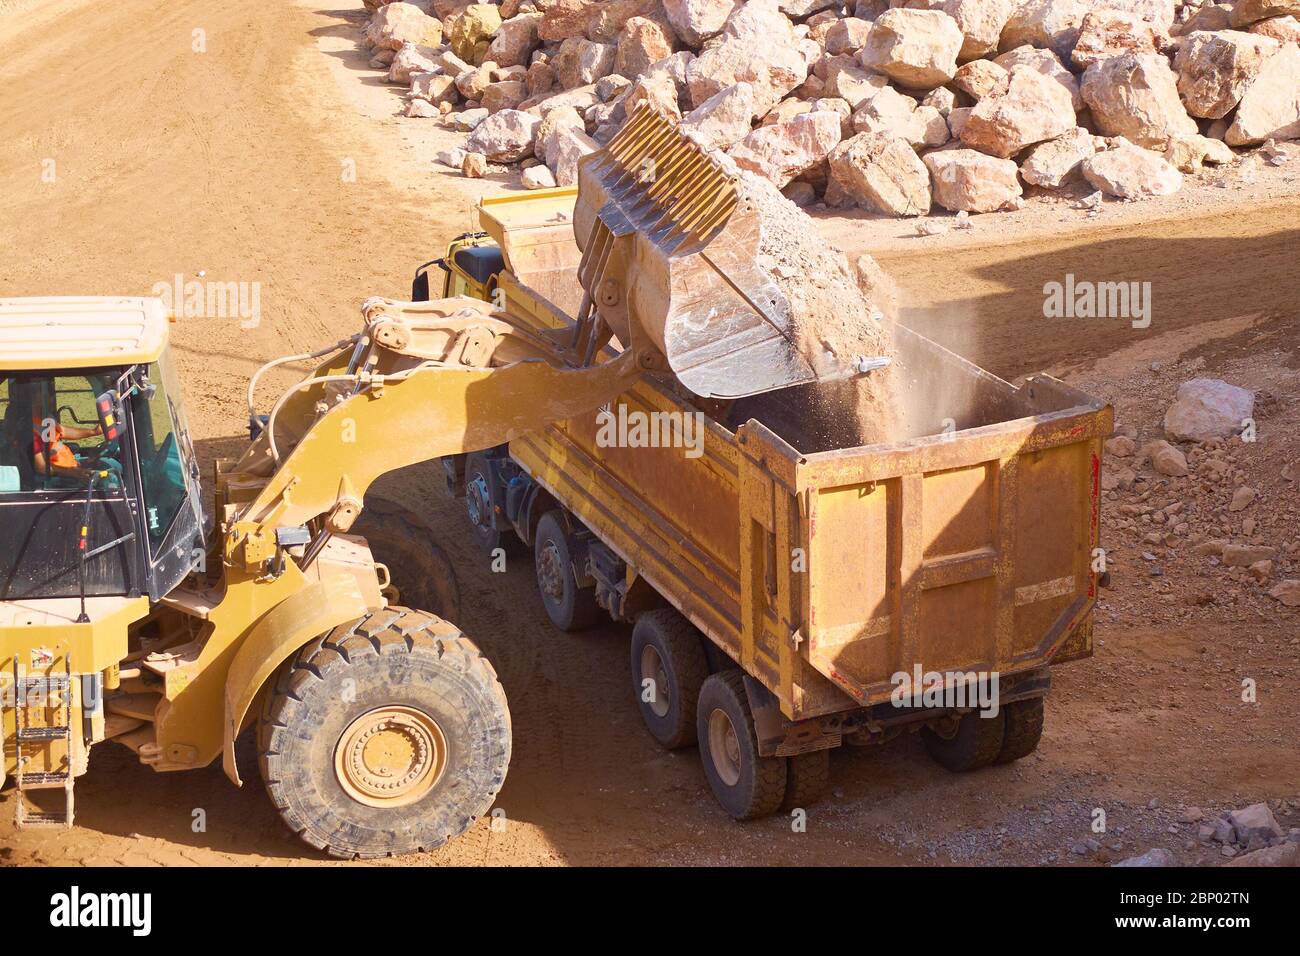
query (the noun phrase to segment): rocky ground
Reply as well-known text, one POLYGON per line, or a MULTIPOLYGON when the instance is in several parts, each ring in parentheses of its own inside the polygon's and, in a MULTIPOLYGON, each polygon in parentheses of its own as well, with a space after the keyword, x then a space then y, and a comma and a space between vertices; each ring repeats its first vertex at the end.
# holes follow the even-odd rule
POLYGON ((1300 3, 1257 0, 1215 4, 1201 0, 854 0, 505 0, 499 4, 445 0, 408 4, 366 0, 374 13, 360 38, 390 82, 409 86, 407 116, 431 119, 468 133, 465 143, 442 151, 440 161, 474 178, 506 164, 518 164, 522 186, 534 188, 575 182, 577 159, 608 141, 637 103, 645 101, 676 117, 705 144, 728 152, 738 165, 766 177, 800 205, 836 208, 860 207, 899 218, 925 216, 935 208, 966 215, 1018 208, 1024 197, 1086 183, 1089 207, 1109 198, 1134 200, 1176 193, 1189 173, 1239 163, 1257 147, 1270 162, 1274 140, 1300 137, 1300 3))
MULTIPOLYGON (((1107 442, 1102 487, 1110 507, 1104 511, 1103 527, 1110 533, 1107 563, 1122 567, 1129 580, 1146 578, 1128 611, 1186 620, 1195 608, 1216 607, 1230 619, 1275 614, 1280 607, 1300 608, 1300 455, 1289 438, 1300 430, 1300 405, 1295 398, 1299 375, 1284 366, 1268 378, 1246 374, 1239 360, 1237 380, 1251 383, 1245 389, 1214 378, 1194 377, 1177 384, 1177 378, 1198 374, 1207 364, 1200 358, 1167 366, 1154 362, 1147 382, 1130 386, 1142 392, 1149 406, 1169 403, 1163 417, 1145 415, 1137 408, 1117 424, 1116 435, 1107 442), (1261 419, 1273 434, 1260 436, 1261 419)), ((1257 346, 1282 353, 1295 331, 1277 322, 1271 330, 1256 332, 1257 346)), ((1115 382, 1095 386, 1101 391, 1114 391, 1115 382)), ((1300 635, 1290 645, 1300 648, 1300 635)))
MULTIPOLYGON (((1300 669, 1300 386, 1300 356, 1295 315, 1255 317, 1238 330, 1182 350, 1175 341, 1157 360, 1141 349, 1085 369, 1061 369, 1072 382, 1112 402, 1116 409, 1115 435, 1106 442, 1103 474, 1102 543, 1110 579, 1097 608, 1100 679, 1131 684, 1142 662, 1114 662, 1105 651, 1108 629, 1172 628, 1188 636, 1176 669, 1185 678, 1164 704, 1187 715, 1186 735, 1213 742, 1244 713, 1277 706, 1300 669), (1256 630, 1255 640, 1224 642, 1223 636, 1256 630), (1260 688, 1271 688, 1272 702, 1262 701, 1260 688)), ((1201 864, 1255 850, 1266 852, 1245 862, 1273 860, 1299 865, 1295 851, 1266 850, 1287 840, 1285 825, 1274 826, 1262 805, 1248 811, 1263 821, 1258 831, 1223 822, 1233 807, 1204 808, 1188 804, 1165 808, 1153 799, 1146 815, 1168 823, 1167 833, 1184 841, 1183 850, 1201 864)), ((1116 853, 1114 844, 1090 838, 1074 844, 1071 852, 1088 857, 1116 853)), ((1298 807, 1282 800, 1274 805, 1283 820, 1298 807)), ((1290 842, 1300 841, 1299 819, 1291 818, 1290 842)), ((1296 740, 1299 724, 1282 730, 1282 739, 1296 740)))
MULTIPOLYGON (((1300 645, 1300 611, 1268 593, 1296 572, 1295 487, 1283 474, 1300 445, 1295 394, 1300 363, 1295 256, 1300 200, 1294 165, 1267 166, 1256 149, 1253 185, 1239 179, 1243 163, 1142 203, 1104 202, 1097 216, 1046 196, 1014 212, 970 217, 975 226, 918 237, 914 221, 851 209, 818 212, 818 226, 853 255, 870 250, 899 284, 903 316, 1004 377, 1046 369, 1115 403, 1118 427, 1135 430, 1133 455, 1109 455, 1102 531, 1113 582, 1099 600, 1095 657, 1055 670, 1041 749, 1017 764, 962 776, 941 771, 914 737, 833 754, 831 792, 799 834, 780 818, 735 825, 715 807, 693 751, 665 754, 643 732, 628 685, 627 628, 610 625, 573 637, 550 630, 526 562, 494 575, 468 543, 459 506, 438 497, 436 470, 395 475, 381 490, 424 512, 459 568, 466 628, 501 672, 515 721, 515 756, 498 805, 508 818, 498 830, 484 819, 453 845, 402 865, 695 864, 1040 864, 1096 866, 1162 850, 1178 865, 1220 865, 1260 847, 1261 827, 1284 844, 1300 824, 1300 645), (1072 272, 1087 278, 1153 278, 1156 312, 1151 327, 1044 319, 1042 285, 1072 272), (1204 377, 1254 392, 1255 443, 1183 440, 1165 432, 1165 417, 1183 384, 1204 377), (1267 581, 1194 548, 1214 541, 1276 549, 1267 581), (1188 476, 1160 475, 1142 454, 1154 440, 1170 441, 1188 460, 1188 476), (1257 494, 1241 511, 1227 510, 1243 485, 1257 494), (1229 832, 1219 819, 1249 810, 1229 832), (1175 543, 1145 541, 1160 530, 1175 543)), ((178 272, 263 281, 264 321, 254 330, 226 320, 178 322, 171 332, 199 451, 205 461, 241 447, 246 379, 260 362, 356 331, 358 303, 371 294, 402 295, 414 267, 472 224, 468 210, 479 194, 517 186, 514 166, 475 181, 432 162, 465 135, 431 121, 393 116, 400 87, 381 82, 357 43, 367 21, 360 5, 331 11, 310 0, 268 5, 262 0, 171 0, 147 45, 140 26, 161 14, 154 0, 22 2, 0 23, 0 189, 14 213, 0 224, 0 294, 143 294, 178 272), (57 159, 57 183, 40 182, 43 159, 57 159), (206 30, 207 53, 193 53, 192 31, 206 30)), ((13 830, 9 794, 0 794, 0 864, 347 865, 320 858, 286 832, 255 776, 236 790, 216 766, 186 774, 155 774, 121 746, 98 747, 77 787, 78 826, 65 834, 13 830), (194 832, 194 809, 206 810, 207 829, 194 832)))

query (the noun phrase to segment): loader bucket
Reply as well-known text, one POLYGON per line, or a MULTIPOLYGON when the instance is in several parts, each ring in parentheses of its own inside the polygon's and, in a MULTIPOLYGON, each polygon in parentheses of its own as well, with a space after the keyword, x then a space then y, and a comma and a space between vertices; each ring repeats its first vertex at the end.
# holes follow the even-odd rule
POLYGON ((686 387, 702 397, 737 398, 813 381, 819 376, 796 347, 788 300, 770 276, 757 265, 761 225, 756 210, 739 195, 734 180, 671 120, 643 102, 606 147, 581 160, 573 229, 582 254, 578 275, 592 307, 624 345, 642 350, 652 346, 686 387))

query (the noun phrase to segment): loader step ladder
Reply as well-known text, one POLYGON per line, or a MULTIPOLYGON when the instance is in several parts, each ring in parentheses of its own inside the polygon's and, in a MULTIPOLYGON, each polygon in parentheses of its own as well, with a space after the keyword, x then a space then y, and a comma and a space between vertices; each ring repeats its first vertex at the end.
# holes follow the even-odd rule
POLYGON ((17 653, 13 660, 13 671, 15 695, 15 825, 20 828, 47 827, 72 827, 74 816, 71 721, 72 717, 72 681, 70 653, 64 653, 64 675, 20 676, 17 653), (48 744, 59 739, 65 742, 64 770, 60 771, 29 771, 25 769, 32 757, 25 752, 25 746, 41 743, 48 744), (65 723, 43 726, 27 726, 27 703, 33 695, 40 695, 50 713, 62 712, 65 723), (63 812, 39 810, 28 804, 27 791, 61 789, 65 792, 63 812))

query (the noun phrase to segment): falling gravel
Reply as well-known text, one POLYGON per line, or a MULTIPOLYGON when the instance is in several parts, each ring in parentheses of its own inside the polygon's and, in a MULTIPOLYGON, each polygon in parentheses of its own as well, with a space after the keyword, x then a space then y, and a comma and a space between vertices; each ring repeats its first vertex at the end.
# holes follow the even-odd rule
MULTIPOLYGON (((894 350, 880 311, 866 299, 844 254, 818 234, 810 218, 766 180, 752 173, 741 171, 736 182, 739 198, 750 203, 761 220, 758 265, 769 275, 789 300, 796 347, 819 374, 827 375, 849 366, 857 357, 893 356, 894 350)), ((896 371, 891 367, 841 382, 824 383, 792 390, 791 400, 800 406, 801 432, 816 447, 846 447, 890 441, 900 437, 896 371)))

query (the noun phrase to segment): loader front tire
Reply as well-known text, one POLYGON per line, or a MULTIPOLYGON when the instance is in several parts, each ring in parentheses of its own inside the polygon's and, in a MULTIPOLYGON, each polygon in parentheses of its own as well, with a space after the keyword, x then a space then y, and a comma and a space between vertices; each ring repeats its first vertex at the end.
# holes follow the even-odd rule
POLYGON ((301 649, 277 673, 262 713, 260 768, 269 793, 287 825, 313 846, 342 858, 391 856, 433 849, 462 833, 490 807, 505 778, 511 751, 511 724, 504 692, 494 671, 472 642, 440 618, 404 608, 390 607, 332 631, 301 649))
POLYGON ((943 767, 952 772, 967 772, 989 766, 998 758, 1003 745, 1005 722, 1005 711, 1000 709, 995 717, 983 717, 977 712, 970 712, 959 718, 956 730, 950 737, 940 734, 930 727, 923 728, 921 733, 930 756, 943 767))
POLYGON ((392 584, 398 592, 397 602, 406 607, 417 608, 451 621, 460 620, 460 597, 454 567, 446 554, 435 541, 427 525, 415 513, 389 500, 370 494, 350 531, 365 538, 376 561, 387 568, 392 584))
POLYGON ((1033 698, 1011 702, 1003 705, 1005 716, 1005 729, 1003 742, 996 760, 998 764, 1014 762, 1028 755, 1036 750, 1040 742, 1043 729, 1044 715, 1044 697, 1033 698))
POLYGON ((701 759, 706 777, 718 802, 733 819, 744 821, 768 815, 779 809, 785 795, 787 780, 787 758, 761 756, 742 672, 738 670, 729 670, 710 675, 702 686, 697 707, 697 734, 701 759))
POLYGON ((560 631, 575 632, 587 629, 595 624, 600 609, 596 599, 594 586, 580 587, 575 574, 572 540, 559 509, 554 509, 543 514, 538 523, 534 538, 534 554, 537 585, 548 617, 560 631))
POLYGON ((675 609, 661 608, 639 614, 633 629, 630 648, 633 688, 643 721, 653 738, 666 749, 671 750, 694 744, 697 738, 696 709, 701 688, 710 673, 701 633, 675 609))

